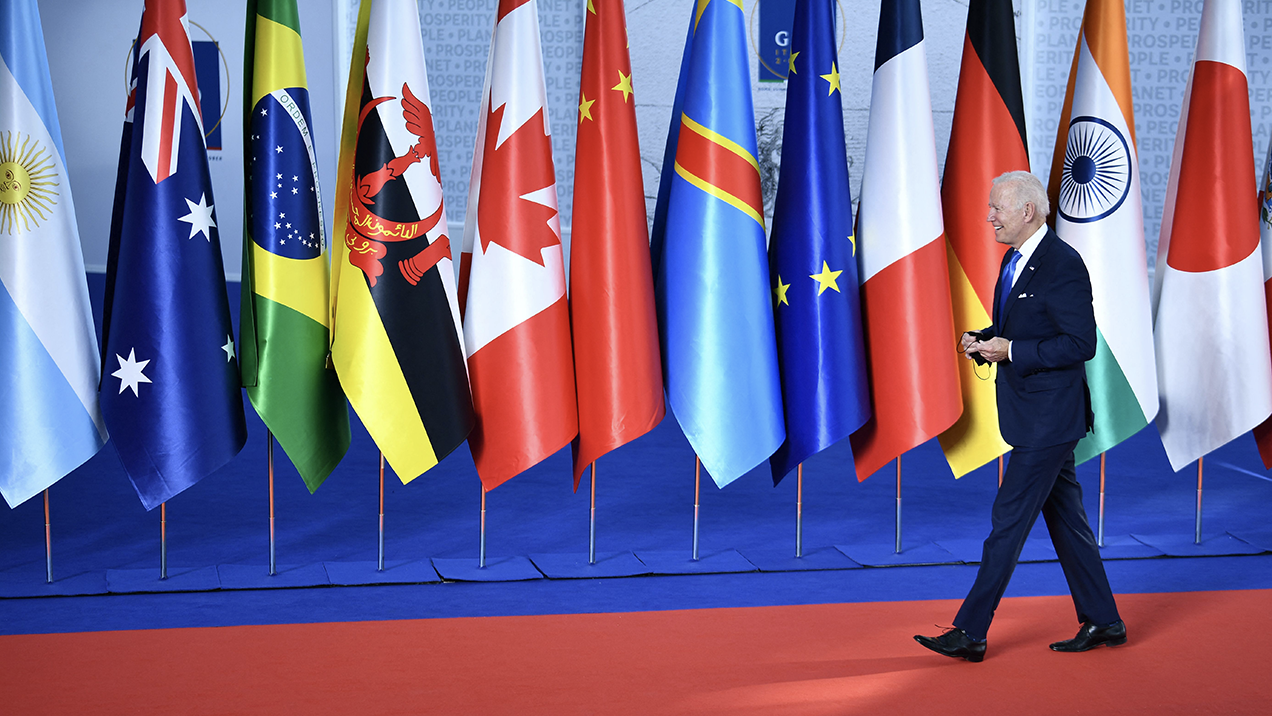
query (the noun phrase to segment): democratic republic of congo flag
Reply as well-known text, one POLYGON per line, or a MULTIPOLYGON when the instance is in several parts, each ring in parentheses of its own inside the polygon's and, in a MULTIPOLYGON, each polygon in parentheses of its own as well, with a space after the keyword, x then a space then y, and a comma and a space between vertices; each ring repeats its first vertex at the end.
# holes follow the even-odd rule
POLYGON ((329 262, 296 0, 248 0, 244 66, 244 229, 240 327, 240 364, 249 398, 264 421, 313 493, 346 453, 351 440, 347 406, 334 370, 329 365, 329 262))
POLYGON ((835 3, 831 0, 797 0, 793 25, 782 152, 782 168, 774 212, 769 254, 786 434, 786 440, 770 460, 775 483, 809 457, 848 436, 865 422, 870 411, 861 320, 851 196, 842 115, 842 92, 834 32, 835 3))
POLYGON ((883 0, 880 16, 857 235, 863 309, 873 413, 866 425, 851 436, 858 479, 862 481, 894 459, 951 427, 962 411, 954 332, 925 47, 919 0, 883 0))
POLYGON ((1049 187, 1053 225, 1060 238, 1080 252, 1090 274, 1097 331, 1097 355, 1085 366, 1095 419, 1094 430, 1079 443, 1075 457, 1080 464, 1139 432, 1157 414, 1158 402, 1138 162, 1123 0, 1089 0, 1086 6, 1059 125, 1049 187))
MULTIPOLYGON (((1005 247, 996 242, 993 229, 986 220, 988 196, 992 180, 1004 172, 1029 169, 1024 111, 1011 0, 970 0, 957 95, 941 193, 947 244, 955 343, 964 331, 981 329, 991 324, 993 295, 1005 247)), ((938 437, 954 476, 960 477, 1010 450, 1000 435, 994 382, 990 370, 969 360, 958 360, 963 412, 955 424, 938 437)))
POLYGON ((718 486, 724 486, 772 455, 785 439, 761 192, 743 10, 740 0, 700 0, 694 8, 669 136, 669 161, 663 167, 659 197, 661 224, 655 224, 656 296, 663 351, 664 378, 669 404, 689 442, 718 486))
POLYGON ((450 240, 448 236, 417 4, 412 0, 367 0, 361 4, 345 103, 335 222, 339 236, 332 261, 333 362, 347 397, 378 446, 403 482, 410 482, 465 441, 474 421, 463 347, 450 240))
POLYGON ((1158 251, 1154 285, 1157 372, 1161 405, 1156 421, 1170 464, 1176 471, 1261 424, 1272 412, 1272 373, 1257 210, 1242 11, 1241 0, 1207 0, 1203 7, 1198 40, 1177 133, 1158 251))

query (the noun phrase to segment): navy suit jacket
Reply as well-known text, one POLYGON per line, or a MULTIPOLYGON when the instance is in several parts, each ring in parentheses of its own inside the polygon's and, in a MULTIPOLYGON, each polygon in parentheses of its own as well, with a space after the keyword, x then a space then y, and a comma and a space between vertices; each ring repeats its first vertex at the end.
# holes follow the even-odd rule
POLYGON ((996 388, 1000 430, 1005 442, 1015 447, 1044 447, 1080 440, 1093 426, 1084 363, 1095 355, 1097 338, 1089 275, 1081 256, 1049 228, 1025 266, 1017 265, 1017 277, 1000 316, 998 309, 1003 288, 1001 276, 1011 252, 1005 252, 994 296, 994 325, 987 330, 987 337, 1001 336, 1011 342, 1011 359, 998 362, 996 388))

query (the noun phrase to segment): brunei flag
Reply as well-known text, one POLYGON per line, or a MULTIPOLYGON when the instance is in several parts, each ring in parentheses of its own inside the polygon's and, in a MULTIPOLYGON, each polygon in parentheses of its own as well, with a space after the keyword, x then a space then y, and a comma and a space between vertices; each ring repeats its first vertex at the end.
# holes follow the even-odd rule
POLYGON ((1097 352, 1086 368, 1096 427, 1076 447, 1076 459, 1080 464, 1139 432, 1157 413, 1158 407, 1138 159, 1135 136, 1125 17, 1122 0, 1088 0, 1059 124, 1050 182, 1053 225, 1058 236, 1081 254, 1090 274, 1097 327, 1097 352))
POLYGON ((333 362, 346 394, 371 436, 403 482, 409 482, 458 447, 470 433, 474 420, 459 323, 458 303, 442 191, 417 6, 414 0, 368 0, 361 4, 351 64, 342 131, 335 228, 341 234, 332 261, 333 362))
POLYGON ((1176 471, 1257 426, 1272 413, 1272 369, 1259 238, 1245 50, 1241 0, 1206 0, 1176 139, 1157 258, 1154 295, 1158 382, 1162 407, 1156 421, 1170 464, 1176 471))
POLYGON ((687 439, 718 486, 725 486, 772 455, 785 439, 762 204, 743 8, 740 0, 698 0, 691 19, 661 181, 653 242, 656 259, 656 298, 663 352, 663 369, 668 402, 687 439))
POLYGON ((641 165, 623 0, 594 0, 588 4, 580 86, 571 250, 570 303, 578 400, 579 434, 574 443, 574 470, 576 487, 586 464, 650 431, 665 415, 641 165))
MULTIPOLYGON (((995 241, 993 229, 986 220, 986 207, 992 179, 1006 172, 1029 169, 1024 112, 1011 0, 971 0, 969 11, 949 147, 941 190, 954 320, 954 342, 958 341, 964 331, 981 329, 992 324, 992 302, 1004 248, 995 241)), ((955 424, 938 437, 955 478, 962 476, 1010 450, 1000 435, 994 381, 976 374, 977 365, 969 360, 958 360, 963 412, 955 424)))
POLYGON ((952 311, 926 58, 919 0, 882 0, 857 236, 863 307, 873 409, 871 420, 851 437, 859 480, 864 480, 888 462, 951 427, 962 411, 952 311))
POLYGON ((347 406, 334 370, 329 367, 329 263, 296 0, 249 0, 247 7, 244 88, 245 209, 240 332, 240 363, 249 398, 312 492, 324 481, 349 448, 350 434, 347 406))
POLYGON ((493 30, 471 177, 464 237, 465 276, 467 280, 464 332, 478 420, 470 446, 483 489, 492 489, 568 445, 579 431, 564 265, 537 8, 534 0, 500 0, 493 30))
POLYGON ((787 439, 770 460, 775 483, 807 458, 848 436, 866 421, 869 410, 849 180, 843 125, 842 94, 834 34, 835 5, 832 0, 798 0, 795 5, 783 140, 781 181, 777 192, 769 254, 787 439))

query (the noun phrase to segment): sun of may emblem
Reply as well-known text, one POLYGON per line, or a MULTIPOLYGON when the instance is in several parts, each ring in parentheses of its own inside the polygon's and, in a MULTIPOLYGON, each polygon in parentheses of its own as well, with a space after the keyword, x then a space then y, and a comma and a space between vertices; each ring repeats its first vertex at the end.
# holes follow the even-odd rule
POLYGON ((41 222, 49 217, 56 202, 58 180, 52 157, 47 150, 31 137, 17 132, 0 133, 0 234, 17 235, 37 228, 41 222))

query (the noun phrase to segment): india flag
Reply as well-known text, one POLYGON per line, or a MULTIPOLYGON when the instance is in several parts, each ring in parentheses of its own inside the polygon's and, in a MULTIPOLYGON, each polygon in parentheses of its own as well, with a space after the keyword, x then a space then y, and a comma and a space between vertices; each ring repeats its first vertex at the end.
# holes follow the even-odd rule
POLYGON ((1139 175, 1123 0, 1089 0, 1086 6, 1058 131, 1049 191, 1056 234, 1081 253, 1090 273, 1097 326, 1097 354, 1086 366, 1095 419, 1094 431, 1079 443, 1075 453, 1078 463, 1090 459, 1137 433, 1159 412, 1139 175))
POLYGON ((1272 374, 1257 215, 1257 203, 1240 0, 1207 0, 1203 9, 1196 52, 1181 111, 1158 250, 1154 290, 1157 361, 1162 409, 1156 421, 1171 465, 1176 471, 1255 427, 1272 413, 1272 374))

